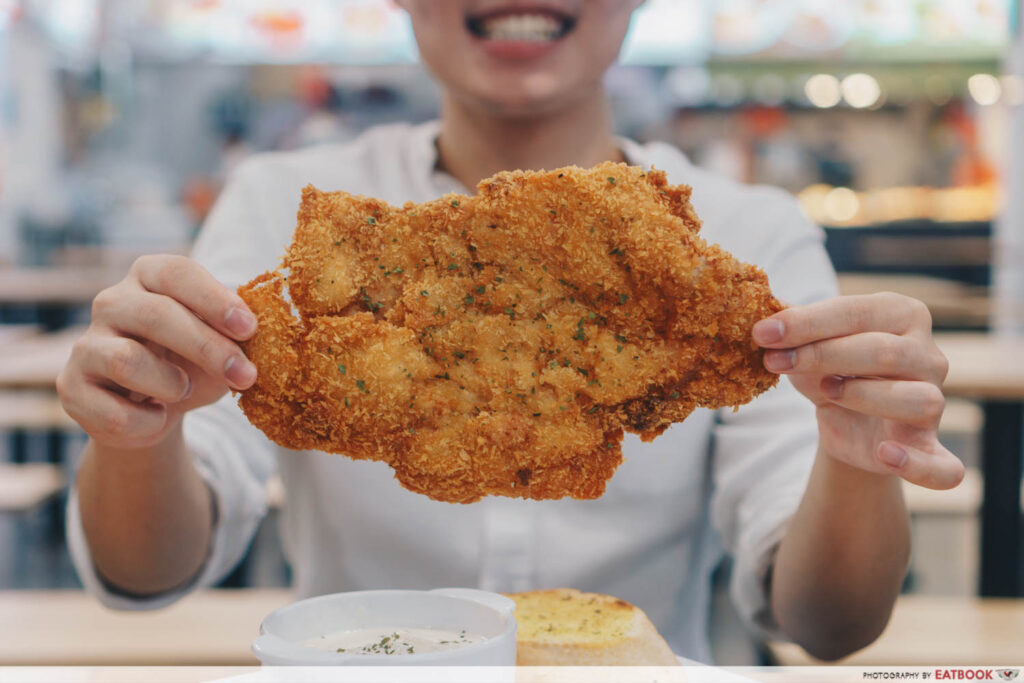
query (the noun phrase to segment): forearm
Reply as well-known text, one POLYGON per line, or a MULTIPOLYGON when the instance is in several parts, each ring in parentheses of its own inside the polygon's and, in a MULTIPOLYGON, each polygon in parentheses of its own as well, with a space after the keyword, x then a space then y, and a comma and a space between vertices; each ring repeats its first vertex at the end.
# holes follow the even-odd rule
POLYGON ((144 450, 122 450, 102 447, 91 440, 86 448, 77 479, 82 524, 96 570, 109 583, 131 594, 154 594, 180 586, 195 576, 205 560, 210 542, 213 510, 209 491, 187 452, 179 427, 156 447, 144 450))
POLYGON ((771 590, 772 611, 784 632, 813 655, 823 659, 835 659, 868 645, 883 631, 905 575, 910 549, 909 523, 899 479, 854 468, 825 455, 818 455, 803 499, 780 546, 774 566, 771 590))

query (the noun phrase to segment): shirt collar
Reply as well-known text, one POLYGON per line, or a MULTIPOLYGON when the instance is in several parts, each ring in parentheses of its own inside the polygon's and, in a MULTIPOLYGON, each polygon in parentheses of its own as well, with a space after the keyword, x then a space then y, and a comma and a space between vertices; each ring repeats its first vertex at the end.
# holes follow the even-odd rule
MULTIPOLYGON (((453 176, 439 168, 439 156, 437 146, 437 141, 440 130, 440 120, 434 120, 420 125, 416 135, 415 150, 417 166, 429 176, 431 183, 437 191, 439 196, 449 193, 472 194, 472 192, 453 176)), ((636 166, 646 167, 650 165, 645 148, 635 141, 625 137, 616 136, 617 143, 628 164, 636 166)))

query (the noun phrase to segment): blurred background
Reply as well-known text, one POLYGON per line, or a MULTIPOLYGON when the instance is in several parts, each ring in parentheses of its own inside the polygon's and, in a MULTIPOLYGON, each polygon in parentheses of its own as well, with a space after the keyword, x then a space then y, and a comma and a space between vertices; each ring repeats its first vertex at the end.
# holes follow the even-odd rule
MULTIPOLYGON (((620 63, 607 77, 619 132, 640 140, 665 140, 683 149, 696 163, 744 182, 772 184, 790 190, 827 233, 827 246, 848 294, 894 289, 926 301, 953 364, 941 439, 970 466, 966 483, 947 495, 908 489, 916 545, 906 595, 942 598, 958 609, 983 609, 981 597, 1019 597, 1022 577, 1020 495, 1024 377, 1024 56, 1017 0, 648 0, 637 12, 620 63)), ((249 154, 350 139, 372 124, 436 117, 439 94, 419 63, 407 18, 387 0, 0 0, 0 604, 10 592, 78 588, 62 539, 61 505, 83 438, 57 405, 52 384, 98 290, 120 279, 134 257, 145 252, 186 252, 230 171, 249 154)), ((271 512, 247 559, 224 586, 266 588, 286 586, 290 577, 271 512)), ((715 644, 720 661, 738 664, 799 656, 751 642, 736 625, 724 597, 715 611, 715 644)), ((1014 600, 1009 633, 1024 642, 1024 614, 1014 600)), ((287 504, 276 485, 270 492, 275 509, 287 504)))

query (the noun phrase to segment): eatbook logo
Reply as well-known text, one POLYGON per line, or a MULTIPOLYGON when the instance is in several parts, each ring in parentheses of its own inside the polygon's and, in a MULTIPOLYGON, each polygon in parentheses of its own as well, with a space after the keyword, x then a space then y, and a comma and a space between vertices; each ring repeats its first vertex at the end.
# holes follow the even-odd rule
POLYGON ((1013 681, 1018 679, 1020 673, 1020 669, 1003 669, 995 671, 1000 680, 1007 681, 1013 681))

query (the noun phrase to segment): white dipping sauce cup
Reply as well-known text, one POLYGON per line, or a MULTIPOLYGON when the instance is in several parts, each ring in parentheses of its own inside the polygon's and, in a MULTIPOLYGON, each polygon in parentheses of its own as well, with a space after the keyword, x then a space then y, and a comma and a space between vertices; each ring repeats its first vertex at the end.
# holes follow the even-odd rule
POLYGON ((430 591, 402 590, 381 590, 341 593, 305 599, 274 611, 265 618, 260 627, 260 636, 252 643, 252 651, 264 665, 324 666, 493 666, 514 666, 516 661, 516 622, 514 618, 515 602, 497 593, 467 588, 444 588, 430 591), (436 652, 394 655, 341 653, 319 650, 303 645, 307 641, 340 631, 365 628, 430 628, 475 634, 486 638, 481 642, 436 652))

